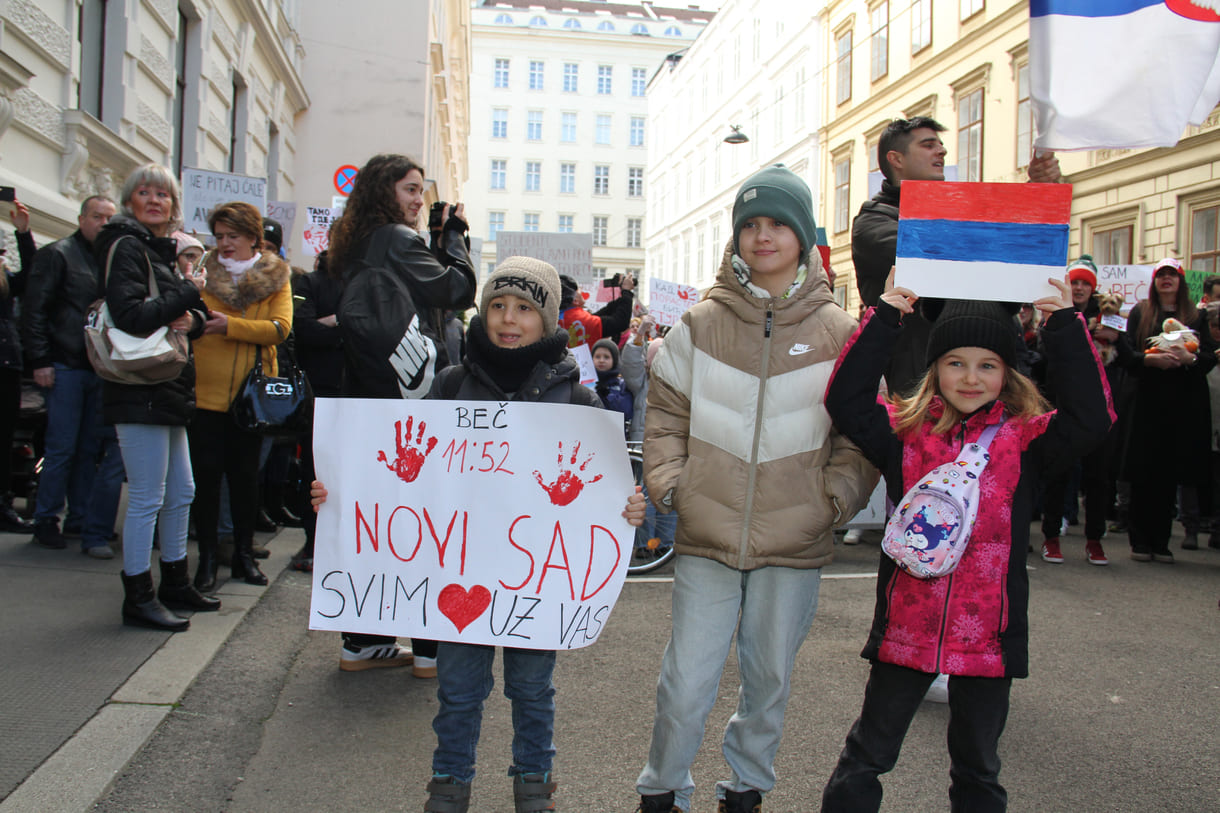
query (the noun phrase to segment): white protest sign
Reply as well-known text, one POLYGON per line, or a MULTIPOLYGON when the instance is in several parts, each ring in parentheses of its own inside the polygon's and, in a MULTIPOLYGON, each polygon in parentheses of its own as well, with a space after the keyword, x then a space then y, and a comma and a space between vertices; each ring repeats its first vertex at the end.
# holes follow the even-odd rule
POLYGON ((266 216, 279 222, 283 228, 283 237, 285 249, 291 246, 290 238, 293 233, 297 211, 297 203, 288 201, 268 201, 265 212, 266 216))
POLYGON ((309 628, 359 632, 534 649, 569 649, 593 644, 605 626, 623 585, 635 531, 620 515, 635 486, 617 413, 566 404, 320 398, 316 401, 314 447, 318 478, 330 493, 318 514, 309 628))
POLYGON ((1097 293, 1113 293, 1123 296, 1124 300, 1120 313, 1126 317, 1135 303, 1147 297, 1152 278, 1153 265, 1102 265, 1098 269, 1097 293))
POLYGON ((597 384, 597 373, 588 343, 582 342, 574 347, 569 347, 569 352, 578 363, 580 375, 580 384, 591 387, 597 384))
POLYGON ((242 201, 254 205, 260 213, 266 211, 266 178, 188 168, 182 170, 182 180, 184 232, 210 233, 207 218, 210 211, 219 204, 235 201, 242 201))
POLYGON ((649 285, 649 311, 653 314, 658 325, 674 326, 687 310, 698 302, 698 289, 692 286, 651 278, 649 285))
POLYGON ((1121 332, 1126 332, 1127 319, 1120 314, 1103 314, 1100 319, 1101 325, 1112 328, 1121 332))
POLYGON ((305 222, 303 226, 302 239, 303 252, 310 256, 316 256, 329 247, 329 231, 331 224, 337 215, 332 208, 307 206, 305 222))
POLYGON ((513 256, 525 256, 545 261, 555 267, 559 274, 570 276, 581 286, 591 289, 597 282, 593 279, 592 264, 592 233, 523 232, 499 231, 496 236, 496 265, 513 256))

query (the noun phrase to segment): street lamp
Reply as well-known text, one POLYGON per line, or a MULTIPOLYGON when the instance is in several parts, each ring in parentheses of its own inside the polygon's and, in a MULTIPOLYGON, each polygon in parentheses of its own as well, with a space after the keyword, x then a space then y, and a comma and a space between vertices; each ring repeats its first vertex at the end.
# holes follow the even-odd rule
POLYGON ((733 144, 740 144, 747 143, 749 140, 748 136, 741 132, 741 125, 731 125, 731 132, 723 139, 724 143, 733 144))

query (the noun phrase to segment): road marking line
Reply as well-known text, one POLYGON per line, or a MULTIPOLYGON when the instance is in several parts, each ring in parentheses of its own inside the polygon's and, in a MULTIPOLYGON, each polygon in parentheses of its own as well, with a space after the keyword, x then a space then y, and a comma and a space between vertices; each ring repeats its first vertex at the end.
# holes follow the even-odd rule
MULTIPOLYGON (((865 573, 846 573, 824 574, 822 580, 843 580, 866 579, 875 579, 877 575, 874 571, 865 573)), ((632 576, 628 575, 627 581, 633 583, 673 583, 673 576, 632 576)))

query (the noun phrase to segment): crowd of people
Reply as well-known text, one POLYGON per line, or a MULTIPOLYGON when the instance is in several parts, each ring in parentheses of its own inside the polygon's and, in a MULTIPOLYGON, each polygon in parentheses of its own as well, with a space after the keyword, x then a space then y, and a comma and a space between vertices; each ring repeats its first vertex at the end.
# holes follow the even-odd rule
MULTIPOLYGON (((728 773, 714 791, 723 813, 757 813, 772 786, 794 661, 816 613, 822 568, 833 559, 834 533, 866 504, 880 478, 894 507, 921 478, 974 443, 989 449, 976 520, 951 582, 920 577, 881 555, 877 606, 862 655, 872 663, 859 714, 823 794, 823 811, 875 810, 914 713, 935 681, 947 681, 952 809, 998 811, 1007 807, 996 755, 1013 679, 1027 676, 1029 526, 1041 518, 1041 560, 1064 562, 1064 536, 1084 493, 1085 559, 1105 566, 1104 534, 1124 530, 1135 562, 1174 562, 1169 542, 1175 516, 1186 528, 1182 548, 1220 547, 1220 350, 1220 277, 1208 278, 1201 302, 1191 301, 1181 261, 1158 261, 1148 291, 1123 324, 1098 294, 1098 268, 1087 255, 1072 262, 1050 296, 1027 304, 927 299, 892 283, 902 182, 944 179, 943 126, 928 118, 892 122, 877 148, 884 184, 852 225, 852 251, 863 312, 858 320, 835 304, 832 277, 817 253, 813 195, 801 178, 780 164, 757 171, 738 190, 717 279, 698 304, 666 330, 636 300, 629 276, 610 305, 590 313, 576 282, 538 259, 510 257, 477 287, 460 203, 423 224, 424 170, 405 155, 376 155, 361 169, 326 250, 308 274, 284 260, 282 229, 246 202, 220 204, 208 216, 210 248, 181 229, 181 190, 170 169, 150 163, 127 177, 118 200, 86 198, 74 234, 36 249, 23 204, 12 210, 22 271, 0 277, 0 428, 12 433, 25 369, 47 398, 45 457, 31 521, 0 501, 0 530, 26 532, 41 546, 61 550, 76 535, 86 556, 110 559, 121 483, 129 485, 122 537, 123 623, 174 631, 189 628, 189 612, 216 611, 220 568, 252 585, 265 585, 254 535, 269 514, 297 521, 285 498, 285 467, 294 463, 317 508, 328 494, 314 472, 311 432, 281 444, 237 426, 229 409, 256 364, 274 376, 287 341, 318 397, 542 401, 602 408, 621 414, 624 438, 643 449, 642 490, 622 496, 640 549, 676 548, 671 637, 661 664, 651 745, 636 783, 642 813, 690 811, 696 789, 690 772, 733 644, 742 672, 737 707, 722 737, 728 773), (102 381, 87 356, 82 324, 97 299, 104 299, 116 329, 143 336, 163 327, 189 339, 189 359, 175 378, 157 383, 102 381), (570 349, 587 346, 597 379, 586 387, 570 349), (193 578, 186 559, 192 526, 199 547, 193 578)), ((354 633, 343 633, 338 666, 344 671, 409 666, 416 677, 437 679, 436 738, 426 811, 463 813, 470 803, 483 704, 491 690, 495 647, 354 633)), ((554 810, 555 651, 504 648, 504 683, 513 707, 512 776, 516 811, 554 810)), ((304 510, 305 543, 291 567, 311 571, 317 518, 304 510)), ((1054 157, 1039 157, 1029 167, 1031 181, 1058 182, 1054 157)), ((8 492, 7 454, 0 493, 8 492)))

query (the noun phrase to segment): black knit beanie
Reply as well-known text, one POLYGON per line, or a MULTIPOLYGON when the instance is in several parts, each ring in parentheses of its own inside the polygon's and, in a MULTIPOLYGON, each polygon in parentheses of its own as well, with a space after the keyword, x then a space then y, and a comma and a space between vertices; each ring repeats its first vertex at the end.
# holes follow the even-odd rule
POLYGON ((933 322, 927 345, 926 362, 930 368, 943 354, 960 347, 981 347, 996 353, 1007 366, 1015 367, 1017 335, 1013 320, 1013 315, 1004 304, 996 302, 964 300, 945 300, 938 314, 929 312, 929 308, 925 305, 924 312, 933 322))
POLYGON ((769 217, 787 224, 800 240, 802 256, 801 261, 813 250, 816 242, 816 224, 814 219, 812 194, 807 184, 798 176, 781 163, 757 171, 746 180, 737 193, 732 210, 734 253, 740 254, 738 241, 740 232, 746 221, 754 217, 769 217))
POLYGON ((620 365, 620 352, 616 343, 609 339, 600 339, 592 347, 590 352, 594 352, 600 348, 606 349, 611 353, 613 360, 612 369, 618 369, 620 365))

